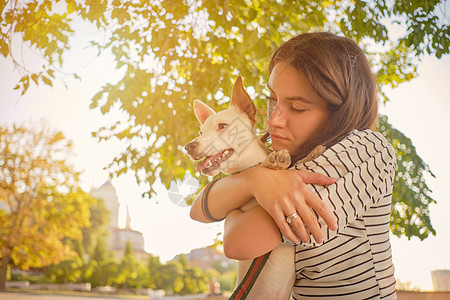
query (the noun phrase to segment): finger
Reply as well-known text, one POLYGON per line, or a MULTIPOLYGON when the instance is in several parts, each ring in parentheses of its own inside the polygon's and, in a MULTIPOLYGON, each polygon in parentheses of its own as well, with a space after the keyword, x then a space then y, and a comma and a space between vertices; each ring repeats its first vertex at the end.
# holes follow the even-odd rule
POLYGON ((337 220, 335 216, 331 210, 330 210, 326 204, 319 196, 307 189, 305 196, 305 200, 306 204, 310 207, 323 219, 326 224, 331 230, 336 231, 338 227, 337 226, 337 220))
POLYGON ((296 244, 300 243, 298 238, 289 225, 286 220, 285 214, 280 210, 276 215, 277 216, 273 216, 274 219, 281 232, 282 232, 284 236, 294 243, 296 244))
MULTIPOLYGON (((295 209, 301 217, 302 222, 296 222, 292 225, 295 232, 299 234, 304 232, 304 227, 307 227, 316 241, 322 244, 323 240, 323 236, 321 228, 316 214, 310 209, 309 202, 321 201, 320 198, 309 189, 306 184, 300 181, 290 194, 290 202, 295 203, 295 209), (307 203, 308 198, 312 198, 313 201, 309 200, 307 203)), ((309 239, 309 233, 308 235, 308 241, 309 239)), ((304 241, 303 237, 301 241, 304 241)))
POLYGON ((322 174, 318 173, 311 172, 303 170, 297 170, 295 171, 305 184, 314 184, 325 185, 327 186, 335 183, 338 180, 335 178, 326 176, 322 174))
POLYGON ((292 219, 290 225, 294 228, 295 234, 299 237, 301 241, 305 243, 309 243, 310 241, 310 237, 308 233, 300 216, 300 215, 297 217, 292 219))
POLYGON ((322 229, 317 216, 312 209, 308 207, 307 210, 308 212, 304 222, 306 226, 309 230, 311 235, 314 237, 314 241, 319 244, 322 244, 324 240, 323 235, 322 229))
MULTIPOLYGON (((309 230, 314 238, 315 242, 322 243, 323 241, 323 235, 317 217, 311 209, 302 201, 303 202, 299 202, 297 209, 302 221, 302 226, 296 227, 294 227, 294 229, 297 233, 297 230, 304 230, 305 225, 309 230), (303 229, 301 228, 303 225, 303 229)), ((308 238, 308 242, 309 240, 309 236, 307 232, 308 238)), ((297 225, 297 223, 293 225, 297 225)), ((302 241, 304 241, 303 239, 302 237, 302 241)))

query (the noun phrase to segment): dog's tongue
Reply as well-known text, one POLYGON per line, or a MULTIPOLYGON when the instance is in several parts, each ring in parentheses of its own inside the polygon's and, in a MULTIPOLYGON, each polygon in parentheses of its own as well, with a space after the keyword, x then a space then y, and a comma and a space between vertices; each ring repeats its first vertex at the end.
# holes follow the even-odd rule
POLYGON ((202 171, 204 170, 210 161, 211 161, 213 165, 214 163, 221 155, 221 153, 215 155, 207 157, 202 161, 197 164, 196 170, 201 172, 202 171))
POLYGON ((201 172, 205 167, 207 163, 208 159, 207 157, 206 159, 205 159, 197 164, 196 169, 197 171, 201 172))

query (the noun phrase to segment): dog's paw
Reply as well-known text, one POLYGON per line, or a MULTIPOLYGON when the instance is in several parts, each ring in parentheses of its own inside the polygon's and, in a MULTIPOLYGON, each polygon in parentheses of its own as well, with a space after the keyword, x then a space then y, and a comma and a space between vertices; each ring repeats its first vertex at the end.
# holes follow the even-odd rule
POLYGON ((318 145, 311 151, 305 159, 304 161, 308 161, 313 160, 321 155, 326 149, 326 147, 322 145, 318 145))
POLYGON ((321 155, 324 151, 325 153, 326 147, 322 145, 318 145, 304 158, 295 163, 296 167, 297 166, 308 161, 314 160, 315 159, 321 155))
POLYGON ((284 149, 280 151, 274 151, 270 153, 262 163, 261 166, 264 166, 273 169, 287 169, 289 166, 291 162, 291 158, 288 151, 284 149))
POLYGON ((284 149, 282 150, 277 152, 276 158, 278 166, 281 169, 287 169, 291 163, 291 157, 288 151, 289 150, 284 149))

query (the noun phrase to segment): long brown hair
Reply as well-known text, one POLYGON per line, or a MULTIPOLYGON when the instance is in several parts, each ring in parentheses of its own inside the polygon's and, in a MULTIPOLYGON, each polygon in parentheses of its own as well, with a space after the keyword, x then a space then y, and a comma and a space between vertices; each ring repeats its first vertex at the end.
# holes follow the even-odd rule
POLYGON ((376 83, 367 58, 358 44, 351 39, 324 32, 299 34, 279 46, 272 56, 269 66, 269 73, 271 73, 276 63, 282 60, 288 62, 300 72, 307 80, 314 91, 328 102, 329 118, 324 125, 316 134, 314 140, 302 147, 300 158, 306 155, 318 144, 328 147, 338 142, 354 129, 363 130, 372 127, 377 118, 378 106, 376 95, 376 83))

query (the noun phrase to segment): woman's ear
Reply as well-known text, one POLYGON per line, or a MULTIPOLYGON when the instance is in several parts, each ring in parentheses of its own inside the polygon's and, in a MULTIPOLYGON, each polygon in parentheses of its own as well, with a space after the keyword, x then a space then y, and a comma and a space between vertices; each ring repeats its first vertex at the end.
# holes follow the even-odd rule
POLYGON ((215 114, 215 111, 206 104, 199 100, 194 100, 193 105, 194 109, 194 113, 200 124, 203 124, 207 118, 211 117, 210 116, 215 114))
POLYGON ((233 89, 230 106, 232 105, 238 107, 243 113, 247 114, 253 126, 254 126, 256 122, 256 109, 250 97, 244 88, 241 76, 238 77, 235 82, 233 89))

